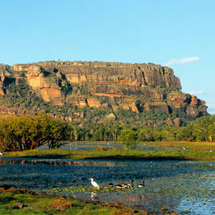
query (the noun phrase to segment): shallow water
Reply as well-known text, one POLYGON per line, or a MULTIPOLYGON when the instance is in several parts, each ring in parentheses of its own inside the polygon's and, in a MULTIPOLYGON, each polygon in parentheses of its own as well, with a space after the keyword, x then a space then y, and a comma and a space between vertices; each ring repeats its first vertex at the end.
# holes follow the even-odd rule
MULTIPOLYGON (((119 143, 109 142, 69 142, 71 143, 67 143, 60 146, 60 149, 65 149, 82 150, 96 150, 98 146, 100 146, 107 149, 112 150, 116 148, 123 148, 123 145, 119 143)), ((137 150, 146 150, 155 151, 159 151, 163 148, 161 147, 154 147, 143 144, 135 146, 137 150)), ((184 150, 181 148, 165 147, 166 152, 167 151, 174 150, 184 150)), ((46 145, 42 145, 44 146, 39 147, 39 149, 48 149, 48 146, 46 145)))
POLYGON ((47 191, 54 188, 62 188, 64 195, 70 195, 85 200, 116 203, 120 203, 142 209, 147 209, 154 212, 160 210, 163 206, 180 214, 186 211, 193 215, 202 214, 208 215, 215 214, 215 163, 183 162, 154 162, 146 161, 142 162, 104 161, 89 160, 89 161, 65 159, 22 159, 21 163, 19 158, 3 158, 0 159, 9 162, 14 159, 19 163, 9 164, 4 164, 0 165, 0 184, 10 184, 19 187, 24 187, 30 190, 39 191, 47 191), (134 182, 134 188, 126 190, 122 192, 115 190, 108 192, 103 192, 102 188, 99 192, 93 191, 79 192, 81 187, 92 188, 88 177, 93 177, 101 188, 105 187, 108 183, 112 182, 116 184, 125 182, 129 183, 133 178, 134 182), (67 187, 80 188, 75 192, 65 191, 67 187), (144 188, 137 188, 137 184, 142 182, 145 179, 145 184, 144 188))

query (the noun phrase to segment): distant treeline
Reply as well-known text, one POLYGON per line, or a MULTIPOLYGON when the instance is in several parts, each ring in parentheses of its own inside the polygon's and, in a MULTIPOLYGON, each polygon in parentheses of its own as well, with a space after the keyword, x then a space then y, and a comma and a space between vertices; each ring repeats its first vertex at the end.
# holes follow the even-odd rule
POLYGON ((129 125, 122 126, 118 124, 111 124, 107 125, 99 124, 91 124, 83 126, 79 126, 56 119, 49 115, 41 113, 37 115, 32 115, 28 114, 19 116, 13 116, 2 118, 0 118, 0 150, 7 151, 11 151, 35 149, 47 143, 50 148, 59 147, 62 140, 99 141, 120 141, 121 138, 131 131, 133 136, 135 137, 135 141, 184 141, 202 141, 215 142, 215 115, 209 116, 201 117, 185 127, 167 126, 163 128, 159 127, 140 126, 136 127, 129 125))
POLYGON ((119 124, 106 125, 98 124, 81 127, 77 126, 73 126, 72 139, 84 141, 90 140, 97 141, 117 141, 123 129, 124 130, 131 130, 137 132, 137 141, 202 141, 215 142, 215 115, 210 116, 206 116, 198 118, 193 122, 185 127, 168 126, 164 127, 157 127, 141 126, 135 127, 131 125, 120 126, 119 124))

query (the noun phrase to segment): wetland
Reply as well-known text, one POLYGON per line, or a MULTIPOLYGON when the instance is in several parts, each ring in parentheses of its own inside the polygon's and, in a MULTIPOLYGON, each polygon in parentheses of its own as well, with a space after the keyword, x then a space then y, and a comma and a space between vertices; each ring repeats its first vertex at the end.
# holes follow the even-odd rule
MULTIPOLYGON (((26 188, 28 190, 40 193, 45 192, 51 195, 56 195, 70 197, 93 203, 101 203, 120 204, 132 207, 132 208, 148 210, 156 214, 162 214, 161 209, 164 207, 179 214, 190 214, 194 215, 203 214, 215 214, 215 163, 212 159, 206 162, 198 159, 187 159, 185 155, 196 152, 168 148, 164 152, 155 146, 149 150, 140 150, 138 159, 126 159, 126 156, 131 156, 132 152, 123 152, 115 150, 105 151, 97 151, 89 145, 88 149, 85 144, 84 151, 73 149, 70 151, 69 146, 65 146, 57 150, 52 150, 40 149, 40 153, 33 151, 23 154, 19 154, 15 157, 9 153, 0 158, 1 162, 0 169, 1 173, 0 178, 0 183, 26 188), (172 159, 169 155, 162 160, 157 159, 153 159, 153 153, 175 153, 183 153, 185 159, 172 159), (108 184, 130 183, 134 179, 134 188, 120 190, 115 187, 109 188, 108 184), (88 179, 91 177, 101 186, 99 190, 93 188, 88 179), (120 159, 111 159, 114 157, 112 153, 124 153, 120 159), (151 157, 147 157, 147 159, 141 159, 142 152, 151 153, 151 157), (145 180, 145 186, 141 188, 137 186, 145 180), (81 151, 85 154, 81 157, 81 151), (80 154, 76 158, 74 154, 80 154)), ((210 152, 204 151, 200 153, 208 153, 210 152)), ((214 156, 213 152, 209 155, 214 156)))

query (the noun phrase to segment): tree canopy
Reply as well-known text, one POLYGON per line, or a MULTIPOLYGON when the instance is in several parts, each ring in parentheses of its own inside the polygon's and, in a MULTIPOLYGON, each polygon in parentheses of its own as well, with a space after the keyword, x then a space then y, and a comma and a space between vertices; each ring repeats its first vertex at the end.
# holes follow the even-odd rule
POLYGON ((46 143, 48 144, 50 148, 57 147, 58 141, 62 140, 69 139, 71 130, 71 128, 67 122, 55 119, 49 115, 41 113, 37 115, 32 115, 28 114, 19 116, 14 116, 2 118, 0 120, 0 150, 24 150, 35 149, 42 145, 46 143))
POLYGON ((121 125, 113 122, 106 125, 105 124, 91 123, 81 126, 77 125, 53 118, 49 115, 42 113, 35 115, 28 114, 17 116, 11 116, 0 118, 0 150, 6 151, 15 150, 24 150, 35 149, 47 143, 50 148, 59 147, 60 141, 64 140, 99 141, 117 141, 123 143, 126 149, 132 149, 136 147, 137 142, 148 141, 204 141, 215 142, 215 115, 201 117, 185 127, 168 126, 164 127, 136 126, 132 124, 121 125))
POLYGON ((127 130, 122 130, 120 136, 118 137, 118 141, 122 142, 123 146, 124 144, 125 149, 134 149, 136 146, 137 136, 137 132, 132 130, 129 130, 125 129, 127 130))

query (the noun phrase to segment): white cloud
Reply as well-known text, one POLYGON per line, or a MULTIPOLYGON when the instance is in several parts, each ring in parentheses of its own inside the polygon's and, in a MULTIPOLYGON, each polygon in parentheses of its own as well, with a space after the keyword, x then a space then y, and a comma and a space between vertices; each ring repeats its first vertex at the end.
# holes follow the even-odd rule
POLYGON ((208 104, 209 107, 210 105, 210 107, 215 109, 215 104, 208 104))
POLYGON ((166 63, 166 66, 169 66, 175 64, 181 64, 192 63, 200 60, 200 57, 186 57, 188 58, 178 59, 173 59, 166 63))
POLYGON ((197 96, 205 95, 207 93, 204 91, 190 91, 189 94, 197 96))
POLYGON ((206 104, 208 107, 208 112, 211 114, 215 114, 215 104, 206 104))

